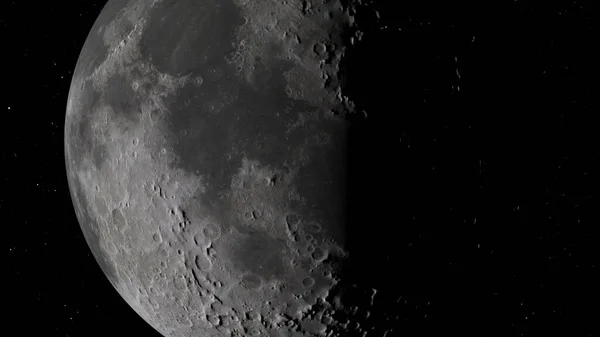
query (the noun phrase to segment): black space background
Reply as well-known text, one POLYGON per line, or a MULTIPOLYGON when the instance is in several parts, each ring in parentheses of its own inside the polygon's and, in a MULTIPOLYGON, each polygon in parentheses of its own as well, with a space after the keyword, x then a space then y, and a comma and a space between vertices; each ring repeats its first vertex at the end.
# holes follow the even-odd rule
MULTIPOLYGON (((598 38, 590 1, 524 1, 520 0, 451 4, 426 1, 376 1, 381 19, 377 21, 373 12, 366 12, 360 18, 365 34, 359 49, 349 53, 348 93, 367 113, 368 119, 355 117, 350 146, 352 166, 350 191, 363 197, 350 200, 352 221, 358 224, 349 229, 351 248, 364 253, 347 272, 380 291, 374 302, 390 321, 371 321, 376 327, 368 336, 429 336, 600 336, 599 268, 598 253, 600 144, 597 97, 592 98, 592 84, 599 82, 596 71, 598 38)), ((105 1, 64 1, 3 1, 0 6, 3 76, 0 165, 3 192, 0 196, 4 292, 3 335, 12 336, 159 336, 115 292, 90 254, 75 216, 66 181, 63 147, 65 109, 72 71, 87 34, 105 1)))

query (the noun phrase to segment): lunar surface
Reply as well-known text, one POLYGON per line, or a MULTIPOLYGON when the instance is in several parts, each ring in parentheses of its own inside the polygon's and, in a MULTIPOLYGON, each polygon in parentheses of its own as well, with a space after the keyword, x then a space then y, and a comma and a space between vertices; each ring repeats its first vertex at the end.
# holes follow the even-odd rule
POLYGON ((353 27, 352 7, 339 1, 281 0, 139 0, 135 1, 109 1, 90 32, 75 69, 67 105, 65 136, 66 163, 72 199, 83 233, 99 265, 117 291, 138 314, 164 336, 332 336, 348 329, 349 321, 338 319, 335 313, 344 311, 335 290, 340 280, 340 263, 349 255, 344 246, 344 200, 347 121, 343 116, 353 112, 353 104, 342 94, 340 69, 344 56, 345 34, 353 27))

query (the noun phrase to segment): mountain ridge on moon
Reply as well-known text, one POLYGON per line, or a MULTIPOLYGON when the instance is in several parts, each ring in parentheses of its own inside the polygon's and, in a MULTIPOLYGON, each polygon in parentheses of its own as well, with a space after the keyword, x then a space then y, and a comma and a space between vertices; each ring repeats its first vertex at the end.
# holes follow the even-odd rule
POLYGON ((271 336, 332 335, 348 327, 335 318, 331 292, 339 281, 339 260, 345 257, 343 226, 344 135, 348 126, 340 115, 352 108, 342 96, 338 68, 343 55, 342 30, 352 24, 350 13, 339 1, 307 2, 166 0, 149 2, 140 0, 127 2, 109 1, 91 31, 77 63, 68 100, 65 128, 65 153, 70 188, 77 216, 85 237, 102 270, 125 301, 154 328, 166 336, 222 336, 265 334, 271 336))

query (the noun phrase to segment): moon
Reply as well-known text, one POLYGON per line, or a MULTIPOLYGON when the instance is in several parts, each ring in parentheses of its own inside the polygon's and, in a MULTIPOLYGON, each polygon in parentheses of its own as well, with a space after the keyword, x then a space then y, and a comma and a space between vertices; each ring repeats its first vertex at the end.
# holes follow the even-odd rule
POLYGON ((165 336, 238 336, 242 335, 305 336, 333 334, 347 328, 334 314, 340 309, 332 295, 340 280, 339 262, 349 256, 344 244, 344 201, 347 121, 342 116, 352 111, 352 103, 341 95, 340 65, 344 54, 343 33, 353 25, 352 8, 339 1, 318 2, 253 0, 142 0, 108 2, 91 30, 76 65, 67 103, 65 130, 65 156, 71 195, 80 226, 95 258, 114 288, 144 320, 165 336))

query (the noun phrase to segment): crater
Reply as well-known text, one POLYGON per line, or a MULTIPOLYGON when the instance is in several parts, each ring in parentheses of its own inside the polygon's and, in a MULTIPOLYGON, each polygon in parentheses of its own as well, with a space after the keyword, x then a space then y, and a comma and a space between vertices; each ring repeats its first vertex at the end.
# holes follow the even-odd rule
POLYGON ((327 251, 323 249, 320 247, 316 247, 312 253, 311 256, 313 259, 314 260, 319 262, 324 260, 327 256, 327 251))
POLYGON ((306 226, 306 230, 311 233, 318 233, 320 232, 322 227, 321 226, 319 223, 315 222, 312 222, 307 225, 306 226))
POLYGON ((203 229, 203 233, 206 237, 209 240, 213 241, 218 239, 221 235, 221 228, 219 225, 212 223, 208 223, 203 229))
POLYGON ((302 280, 302 282, 303 286, 307 287, 311 287, 315 284, 315 280, 314 279, 310 277, 307 277, 302 280))
POLYGON ((298 231, 298 227, 301 221, 301 217, 299 214, 295 213, 288 213, 285 218, 288 229, 292 232, 298 231))
POLYGON ((201 253, 203 254, 198 254, 195 259, 195 263, 197 268, 203 272, 208 271, 212 269, 212 264, 211 262, 206 255, 206 254, 201 253))
POLYGON ((113 223, 119 231, 120 230, 121 230, 126 226, 127 222, 126 218, 123 215, 121 210, 117 208, 112 211, 112 217, 113 223))

